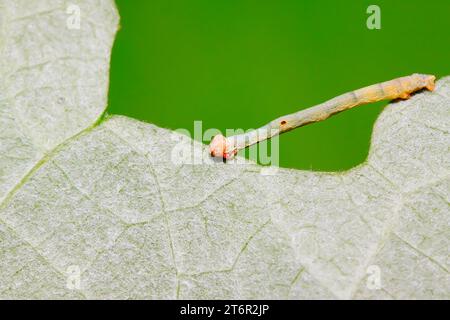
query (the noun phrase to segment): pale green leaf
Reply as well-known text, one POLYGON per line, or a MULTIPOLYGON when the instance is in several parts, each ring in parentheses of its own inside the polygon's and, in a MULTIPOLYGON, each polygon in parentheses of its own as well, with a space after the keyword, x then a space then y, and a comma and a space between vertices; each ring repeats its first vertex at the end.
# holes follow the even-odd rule
POLYGON ((0 298, 288 298, 292 299, 363 298, 377 299, 450 298, 449 256, 450 228, 449 208, 450 186, 449 170, 450 78, 440 80, 434 93, 419 93, 407 101, 391 104, 383 112, 375 125, 369 159, 361 166, 342 173, 323 173, 281 169, 268 176, 256 164, 218 164, 208 158, 206 147, 165 129, 124 117, 112 116, 96 124, 96 120, 105 108, 110 46, 118 23, 115 8, 111 1, 79 1, 90 21, 85 29, 73 34, 61 27, 67 1, 41 1, 34 9, 28 1, 2 1, 2 17, 8 17, 2 26, 1 69, 7 75, 1 79, 0 192, 0 298), (173 152, 180 147, 193 153, 204 153, 205 161, 199 164, 182 164, 173 152), (30 25, 55 32, 52 37, 29 39, 20 31, 30 25), (73 265, 80 269, 80 289, 68 286, 73 265), (381 288, 373 288, 367 283, 374 267, 380 272, 381 288))

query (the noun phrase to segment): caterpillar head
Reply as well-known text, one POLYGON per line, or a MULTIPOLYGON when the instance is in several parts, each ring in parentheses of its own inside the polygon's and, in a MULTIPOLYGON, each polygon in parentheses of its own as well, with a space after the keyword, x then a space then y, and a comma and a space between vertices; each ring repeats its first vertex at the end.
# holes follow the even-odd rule
POLYGON ((228 160, 233 158, 237 153, 237 149, 235 147, 234 143, 234 139, 228 139, 219 133, 218 135, 214 136, 214 137, 211 142, 209 147, 210 151, 210 155, 213 157, 223 158, 224 160, 228 160))

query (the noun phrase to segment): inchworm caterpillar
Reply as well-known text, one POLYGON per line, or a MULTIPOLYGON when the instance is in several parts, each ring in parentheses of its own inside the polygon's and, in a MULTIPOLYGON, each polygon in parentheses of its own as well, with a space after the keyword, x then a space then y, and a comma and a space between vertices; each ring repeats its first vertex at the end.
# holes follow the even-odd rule
POLYGON ((336 97, 323 103, 307 109, 275 119, 266 125, 258 129, 246 133, 228 137, 226 138, 220 134, 215 136, 210 143, 210 153, 212 157, 220 157, 225 160, 233 158, 237 153, 240 150, 264 140, 269 139, 274 136, 308 124, 324 120, 333 115, 360 105, 383 100, 402 99, 408 99, 412 93, 425 88, 431 91, 434 89, 435 76, 431 75, 417 74, 399 78, 365 87, 336 97))

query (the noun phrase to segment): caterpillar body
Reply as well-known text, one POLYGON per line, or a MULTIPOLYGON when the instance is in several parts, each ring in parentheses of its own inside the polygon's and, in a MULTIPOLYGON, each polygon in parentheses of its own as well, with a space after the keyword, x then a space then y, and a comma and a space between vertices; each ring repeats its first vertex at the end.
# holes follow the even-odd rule
POLYGON ((372 85, 353 91, 343 94, 313 107, 280 117, 260 128, 247 133, 233 136, 226 138, 221 135, 216 135, 210 143, 210 156, 223 158, 224 160, 233 158, 238 151, 249 146, 270 138, 281 133, 312 123, 324 120, 336 114, 354 107, 383 100, 404 99, 408 99, 412 93, 423 89, 434 90, 436 77, 434 75, 414 74, 409 76, 397 78, 392 80, 372 85))

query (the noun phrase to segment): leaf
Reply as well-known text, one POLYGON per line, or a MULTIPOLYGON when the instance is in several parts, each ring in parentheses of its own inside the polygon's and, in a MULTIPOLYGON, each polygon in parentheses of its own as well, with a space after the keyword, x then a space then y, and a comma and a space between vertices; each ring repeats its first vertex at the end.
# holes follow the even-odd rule
POLYGON ((370 153, 366 163, 343 173, 325 173, 280 169, 272 175, 262 174, 262 167, 252 164, 217 164, 207 157, 207 148, 171 131, 124 117, 112 116, 95 123, 106 104, 107 62, 117 19, 112 2, 100 0, 95 6, 81 0, 89 27, 74 35, 61 27, 64 5, 54 11, 50 5, 34 8, 12 0, 1 7, 12 17, 2 28, 2 71, 21 68, 30 76, 2 78, 1 121, 1 166, 0 177, 3 199, 0 205, 0 298, 289 298, 296 299, 335 298, 406 299, 419 298, 448 299, 450 290, 449 265, 449 165, 450 77, 439 80, 435 92, 418 94, 409 100, 392 104, 385 109, 375 125, 370 153), (46 38, 25 41, 17 36, 27 23, 54 31, 53 42, 46 38), (174 150, 187 150, 189 155, 206 154, 203 164, 186 164, 174 157, 174 150), (373 289, 368 283, 379 272, 382 287, 373 289), (87 55, 62 64, 59 56, 87 55), (72 102, 62 107, 54 102, 58 96, 72 102), (79 290, 69 284, 80 278, 79 290), (28 56, 25 52, 38 52, 32 59, 28 56), (46 61, 49 69, 37 66, 46 61), (78 49, 85 43, 87 51, 78 49))
POLYGON ((118 21, 118 15, 113 3, 109 1, 54 1, 2 0, 0 6, 1 27, 0 32, 0 68, 2 75, 0 82, 0 125, 2 129, 0 133, 0 202, 40 159, 59 144, 96 122, 104 111, 107 99, 109 62, 111 48, 118 21), (69 29, 67 25, 70 14, 65 13, 71 4, 79 4, 82 16, 82 23, 79 30, 69 29))

